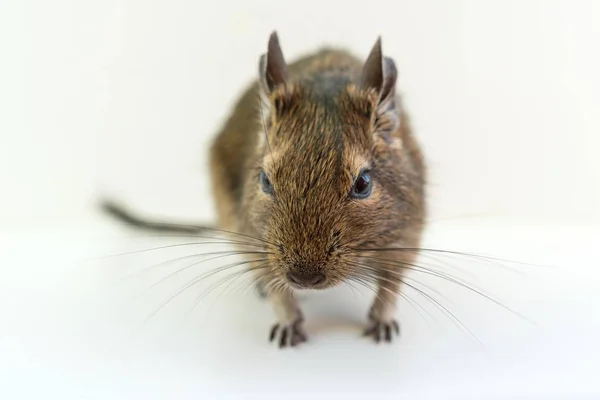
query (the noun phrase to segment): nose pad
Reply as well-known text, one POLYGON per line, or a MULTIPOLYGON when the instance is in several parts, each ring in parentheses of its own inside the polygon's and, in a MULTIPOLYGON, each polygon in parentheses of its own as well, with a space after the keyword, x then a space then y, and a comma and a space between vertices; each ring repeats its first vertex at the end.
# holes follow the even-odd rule
POLYGON ((317 285, 325 281, 325 275, 319 272, 310 274, 305 274, 292 272, 288 272, 287 275, 288 280, 296 284, 305 286, 307 285, 312 286, 317 285))

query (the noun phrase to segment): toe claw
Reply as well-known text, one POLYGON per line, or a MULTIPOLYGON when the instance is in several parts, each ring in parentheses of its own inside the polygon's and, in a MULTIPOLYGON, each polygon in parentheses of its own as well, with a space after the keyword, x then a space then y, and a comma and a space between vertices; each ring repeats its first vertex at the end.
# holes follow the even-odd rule
POLYGON ((379 324, 378 324, 376 329, 374 333, 374 338, 376 342, 376 343, 380 343, 381 339, 381 333, 380 335, 381 329, 379 328, 381 328, 379 324))
POLYGON ((296 332, 293 333, 291 341, 291 346, 295 346, 306 341, 306 338, 304 334, 296 331, 296 332))
POLYGON ((293 328, 294 336, 298 338, 299 342, 306 342, 307 338, 307 336, 306 334, 300 325, 299 324, 293 328))
POLYGON ((392 331, 399 335, 399 324, 394 320, 388 322, 374 321, 364 332, 364 336, 371 336, 376 343, 380 343, 382 340, 386 342, 393 342, 393 336, 392 331))
POLYGON ((301 321, 297 321, 297 322, 290 325, 282 325, 278 324, 274 325, 270 332, 269 338, 270 342, 276 341, 278 343, 278 347, 282 348, 287 347, 294 347, 299 344, 307 341, 307 337, 301 326, 301 321))
POLYGON ((279 324, 275 324, 272 328, 270 333, 269 340, 271 342, 274 340, 279 329, 279 324))
POLYGON ((287 344, 287 340, 289 328, 285 327, 287 328, 282 329, 279 346, 281 348, 285 347, 287 344))

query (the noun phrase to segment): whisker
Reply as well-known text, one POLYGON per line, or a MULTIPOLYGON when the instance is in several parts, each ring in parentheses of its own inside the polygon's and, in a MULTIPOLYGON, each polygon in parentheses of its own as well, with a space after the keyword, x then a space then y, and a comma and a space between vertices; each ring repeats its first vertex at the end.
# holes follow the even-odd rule
MULTIPOLYGON (((146 291, 151 289, 155 287, 159 284, 176 275, 188 269, 208 261, 214 260, 220 258, 226 257, 229 255, 222 255, 220 256, 212 257, 208 259, 202 260, 188 265, 173 272, 152 285, 146 291)), ((234 264, 230 264, 223 267, 219 267, 217 270, 219 272, 228 268, 230 268, 243 264, 235 263, 234 264)), ((249 252, 244 252, 240 254, 261 254, 263 253, 249 252)), ((239 255, 240 253, 234 254, 239 255)))
MULTIPOLYGON (((382 269, 387 273, 391 273, 400 276, 404 279, 409 279, 426 287, 433 292, 449 303, 453 303, 449 299, 445 297, 442 293, 437 290, 430 287, 418 281, 411 277, 408 277, 402 274, 397 271, 386 269, 382 269)), ((355 263, 354 262, 354 266, 361 267, 366 267, 370 269, 374 275, 375 278, 381 280, 386 281, 390 283, 396 283, 390 279, 377 274, 380 270, 374 267, 365 264, 355 263)))
POLYGON ((278 280, 275 276, 273 279, 265 283, 264 289, 267 294, 267 296, 273 291, 276 284, 277 281, 278 283, 278 280))
POLYGON ((245 293, 251 285, 258 285, 263 279, 272 274, 272 271, 268 270, 268 271, 258 276, 251 280, 250 281, 243 289, 242 287, 242 293, 246 294, 245 293))
MULTIPOLYGON (((383 265, 394 266, 412 271, 418 272, 440 278, 458 285, 485 298, 513 314, 523 319, 531 324, 535 325, 535 323, 526 317, 485 293, 476 286, 471 283, 462 281, 457 278, 448 275, 439 271, 431 270, 415 264, 396 260, 396 264, 389 264, 378 262, 378 265, 383 265)), ((385 269, 389 272, 397 274, 399 273, 391 269, 385 269)))
POLYGON ((346 280, 345 282, 350 288, 352 293, 355 299, 357 297, 357 293, 361 293, 360 292, 351 282, 352 281, 346 280))
POLYGON ((274 292, 278 292, 282 293, 286 291, 287 289, 287 283, 283 280, 281 278, 277 277, 277 278, 273 280, 273 282, 272 289, 269 289, 269 286, 266 287, 268 294, 271 290, 274 292))
MULTIPOLYGON (((430 272, 433 274, 438 274, 444 278, 453 279, 459 281, 459 282, 452 282, 462 285, 471 285, 479 290, 483 293, 483 290, 479 288, 474 284, 470 282, 466 281, 460 282, 460 280, 461 279, 447 273, 434 268, 428 267, 421 265, 398 260, 374 257, 364 256, 360 259, 371 260, 374 262, 380 267, 394 267, 406 270, 412 271, 418 269, 430 272)), ((399 272, 389 268, 380 268, 386 271, 391 272, 395 274, 400 274, 399 272)), ((378 269, 373 266, 367 266, 376 270, 378 269)))
MULTIPOLYGON (((522 276, 524 274, 520 270, 500 263, 491 259, 483 258, 478 258, 477 260, 482 262, 492 267, 504 269, 511 272, 522 276)), ((431 254, 427 252, 420 252, 419 255, 421 257, 426 257, 440 262, 446 260, 440 260, 439 256, 458 256, 457 254, 449 253, 435 254, 437 253, 431 254)), ((465 271, 447 262, 445 262, 446 265, 459 271, 465 274, 465 271)))
MULTIPOLYGON (((193 312, 203 299, 207 297, 209 294, 220 286, 228 282, 230 283, 224 288, 226 289, 241 276, 242 276, 248 273, 267 268, 268 263, 263 263, 258 266, 226 276, 226 277, 211 287, 211 288, 200 295, 195 299, 194 304, 191 309, 187 314, 186 312, 186 317, 193 312)), ((209 310, 213 308, 216 298, 211 304, 209 310)), ((218 297, 223 294, 222 290, 218 297)))
POLYGON ((265 252, 247 252, 243 251, 234 250, 230 251, 225 251, 202 253, 198 253, 175 258, 160 262, 161 263, 154 264, 141 270, 125 276, 113 282, 116 283, 124 281, 140 275, 153 269, 159 268, 170 264, 175 262, 197 257, 204 256, 219 255, 223 255, 220 257, 214 257, 200 261, 203 262, 208 261, 224 257, 231 256, 251 254, 270 254, 265 252))
POLYGON ((375 289, 359 277, 357 276, 349 276, 347 279, 362 285, 363 286, 375 294, 377 294, 375 289))
MULTIPOLYGON (((254 267, 250 270, 242 271, 242 272, 238 274, 237 273, 235 278, 226 286, 223 289, 219 294, 215 300, 215 301, 220 298, 226 290, 228 290, 231 285, 236 282, 237 279, 242 276, 250 272, 254 272, 259 269, 267 269, 268 262, 267 262, 255 267, 254 267)), ((196 302, 198 302, 202 299, 200 299, 196 302)), ((203 298, 206 296, 202 297, 203 298)))
POLYGON ((403 279, 408 279, 415 283, 420 285, 424 287, 428 290, 439 296, 442 299, 448 303, 452 304, 453 302, 440 292, 440 291, 433 288, 417 280, 414 277, 404 276, 403 275, 403 279))
POLYGON ((289 289, 286 282, 284 280, 280 279, 275 287, 275 291, 279 292, 280 293, 286 293, 289 289))
MULTIPOLYGON (((404 276, 404 275, 397 271, 385 268, 377 268, 373 266, 368 265, 354 262, 353 265, 357 267, 367 268, 371 270, 375 275, 377 279, 383 280, 391 283, 395 283, 389 279, 376 274, 379 272, 384 271, 387 273, 391 273, 394 275, 396 275, 413 280, 413 281, 418 282, 413 278, 404 276)), ((445 300, 451 303, 451 301, 446 298, 443 294, 435 289, 427 287, 427 288, 437 294, 445 300)), ((403 266, 398 267, 400 268, 410 270, 412 269, 403 266)))
MULTIPOLYGON (((465 330, 481 345, 483 345, 479 339, 461 322, 456 316, 438 301, 422 290, 399 278, 398 280, 402 283, 411 288, 428 300, 447 316, 460 330, 464 332, 465 330)), ((371 274, 377 273, 377 269, 373 267, 366 265, 360 264, 359 267, 370 268, 371 274)), ((386 290, 393 294, 400 294, 401 290, 396 293, 392 291, 388 288, 381 286, 380 287, 386 290)), ((371 277, 376 278, 375 275, 371 277)))
MULTIPOLYGON (((267 270, 267 273, 270 272, 269 269, 268 265, 269 265, 268 261, 267 261, 249 270, 244 271, 240 274, 237 274, 235 278, 226 286, 221 290, 217 297, 213 302, 213 304, 232 286, 240 277, 244 276, 249 273, 254 273, 259 270, 267 270)), ((202 300, 198 299, 197 303, 198 303, 202 300)), ((250 279, 251 283, 254 279, 250 279)), ((206 297, 207 296, 203 296, 202 298, 206 297)))
POLYGON ((430 312, 425 308, 418 302, 413 299, 406 293, 399 291, 399 295, 407 300, 407 301, 420 316, 425 321, 429 328, 431 328, 431 325, 429 321, 425 316, 420 310, 422 310, 432 320, 437 324, 437 322, 430 312))
MULTIPOLYGON (((217 273, 222 271, 223 269, 217 270, 210 274, 204 274, 194 279, 176 292, 176 293, 172 295, 164 302, 159 306, 159 308, 149 315, 144 321, 141 326, 143 326, 163 308, 173 301, 174 299, 185 291, 194 286, 205 279, 217 273)), ((248 264, 252 262, 265 261, 263 260, 251 260, 249 261, 244 261, 229 267, 233 267, 245 264, 248 264)))
POLYGON ((149 239, 147 238, 158 239, 183 238, 188 239, 206 239, 224 241, 228 243, 238 243, 242 244, 263 246, 263 244, 254 242, 246 241, 237 238, 233 239, 228 238, 223 236, 224 235, 209 236, 202 234, 182 234, 178 233, 160 234, 142 233, 144 234, 127 235, 126 238, 131 239, 149 239))
MULTIPOLYGON (((401 291, 400 290, 397 294, 399 295, 406 300, 428 325, 431 329, 431 326, 429 321, 419 310, 419 308, 425 312, 430 318, 436 322, 432 315, 424 307, 409 296, 401 291)), ((378 278, 373 274, 374 275, 372 275, 368 274, 364 276, 374 280, 378 278)), ((376 293, 374 289, 372 291, 376 293)))
POLYGON ((363 273, 361 276, 353 275, 354 280, 359 283, 366 287, 370 290, 375 294, 375 299, 384 302, 386 305, 391 306, 391 304, 385 299, 382 296, 375 288, 370 285, 368 285, 369 280, 373 281, 374 284, 375 280, 374 277, 363 273), (365 283, 363 278, 367 278, 367 283, 366 281, 365 283))
POLYGON ((363 280, 360 276, 355 275, 347 278, 347 279, 359 284, 367 289, 374 294, 375 298, 385 302, 385 300, 381 298, 381 294, 378 293, 376 289, 363 280))
POLYGON ((465 324, 443 305, 437 300, 422 290, 402 280, 403 283, 417 292, 429 300, 439 308, 445 312, 455 324, 460 329, 460 327, 464 328, 482 347, 484 347, 483 343, 477 337, 465 324))
MULTIPOLYGON (((429 264, 436 268, 450 269, 455 270, 460 273, 470 277, 475 277, 475 274, 469 272, 464 269, 452 264, 446 260, 442 259, 440 255, 434 254, 428 254, 420 253, 419 255, 420 259, 428 259, 432 262, 429 264)), ((509 267, 505 267, 508 269, 517 273, 521 275, 521 273, 509 267)), ((381 259, 384 260, 390 260, 388 259, 381 259)))
POLYGON ((469 257, 472 258, 485 260, 500 261, 514 264, 548 268, 552 268, 554 267, 543 265, 511 260, 490 256, 449 250, 428 248, 421 248, 401 247, 399 248, 381 248, 359 249, 352 249, 356 252, 404 252, 402 251, 411 252, 429 252, 446 254, 469 257))
POLYGON ((99 259, 113 258, 122 256, 136 254, 151 251, 161 250, 171 248, 175 248, 188 246, 201 245, 224 244, 233 244, 237 245, 242 246, 263 247, 262 246, 256 245, 246 244, 227 242, 192 242, 188 243, 184 243, 174 244, 145 249, 115 254, 104 256, 99 257, 99 259))
POLYGON ((221 229, 209 228, 206 230, 214 231, 226 234, 243 237, 254 240, 274 246, 276 246, 275 244, 262 238, 246 234, 221 229))

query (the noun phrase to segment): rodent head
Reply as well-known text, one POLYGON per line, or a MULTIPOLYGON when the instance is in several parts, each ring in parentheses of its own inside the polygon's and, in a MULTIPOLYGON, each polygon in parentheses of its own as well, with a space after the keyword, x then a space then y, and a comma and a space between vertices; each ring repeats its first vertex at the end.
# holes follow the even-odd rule
POLYGON ((400 125, 399 112, 395 103, 396 68, 392 59, 382 56, 380 38, 360 70, 324 68, 322 74, 317 72, 295 82, 288 81, 286 64, 275 32, 270 37, 268 52, 260 59, 260 85, 263 97, 263 124, 265 131, 256 153, 255 168, 246 183, 245 210, 249 223, 268 243, 269 263, 277 282, 297 289, 308 288, 320 289, 335 285, 351 277, 356 266, 359 249, 384 246, 399 241, 404 233, 403 222, 411 212, 411 205, 403 191, 409 184, 410 171, 403 170, 401 138, 395 133, 400 125))

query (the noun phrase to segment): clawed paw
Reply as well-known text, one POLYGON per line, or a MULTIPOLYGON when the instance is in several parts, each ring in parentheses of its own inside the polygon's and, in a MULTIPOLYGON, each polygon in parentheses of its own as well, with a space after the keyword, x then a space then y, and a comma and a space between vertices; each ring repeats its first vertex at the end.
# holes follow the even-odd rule
POLYGON ((400 332, 400 328, 398 323, 396 320, 384 321, 376 320, 372 320, 369 326, 364 330, 364 336, 370 336, 378 343, 383 340, 387 342, 392 342, 393 336, 398 336, 400 332))
POLYGON ((294 347, 301 343, 306 342, 307 338, 306 334, 302 328, 302 324, 300 320, 294 323, 289 325, 285 325, 277 324, 272 327, 270 334, 270 341, 278 343, 280 348, 288 347, 294 347))

